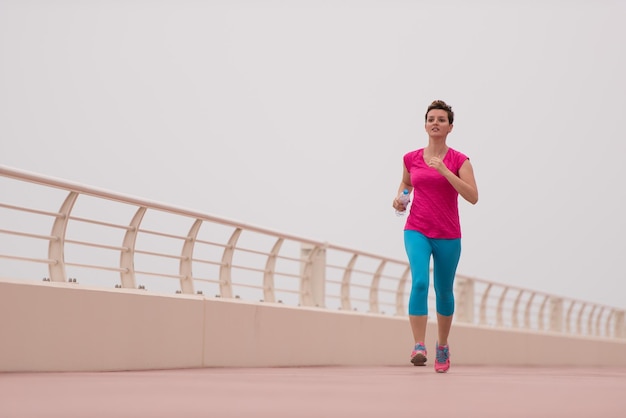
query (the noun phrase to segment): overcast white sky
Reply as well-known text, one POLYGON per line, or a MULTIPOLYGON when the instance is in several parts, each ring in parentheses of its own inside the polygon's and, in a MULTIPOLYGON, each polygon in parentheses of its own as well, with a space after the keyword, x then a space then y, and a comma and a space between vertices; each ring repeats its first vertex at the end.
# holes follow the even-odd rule
POLYGON ((432 99, 446 100, 456 111, 455 128, 447 144, 471 156, 481 197, 476 207, 460 202, 464 252, 457 272, 485 279, 620 307, 626 307, 624 158, 626 148, 622 121, 626 112, 626 2, 615 0, 476 1, 312 0, 272 1, 0 0, 0 164, 218 215, 311 238, 405 259, 402 237, 403 220, 395 217, 391 204, 401 176, 403 153, 426 145, 423 114, 432 99))

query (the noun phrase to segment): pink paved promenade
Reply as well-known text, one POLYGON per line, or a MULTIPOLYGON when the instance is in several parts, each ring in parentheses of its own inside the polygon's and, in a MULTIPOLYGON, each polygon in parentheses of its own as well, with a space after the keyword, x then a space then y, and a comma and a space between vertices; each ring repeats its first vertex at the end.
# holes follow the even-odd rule
POLYGON ((200 417, 429 417, 525 417, 541 418, 548 417, 585 417, 626 418, 626 369, 588 368, 454 367, 449 374, 435 374, 431 367, 317 367, 311 368, 213 369, 131 372, 89 373, 0 373, 0 418, 42 417, 79 418, 200 417))

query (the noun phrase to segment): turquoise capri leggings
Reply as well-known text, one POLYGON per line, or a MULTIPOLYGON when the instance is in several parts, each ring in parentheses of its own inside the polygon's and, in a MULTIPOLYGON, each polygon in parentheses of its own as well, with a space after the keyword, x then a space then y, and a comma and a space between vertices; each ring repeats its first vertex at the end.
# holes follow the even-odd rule
POLYGON ((449 316, 453 314, 455 305, 453 289, 454 280, 461 252, 461 239, 432 239, 415 230, 404 230, 404 242, 410 265, 412 280, 412 286, 409 301, 409 315, 428 315, 428 295, 430 275, 429 271, 431 255, 433 259, 434 288, 436 297, 436 309, 439 314, 449 316))

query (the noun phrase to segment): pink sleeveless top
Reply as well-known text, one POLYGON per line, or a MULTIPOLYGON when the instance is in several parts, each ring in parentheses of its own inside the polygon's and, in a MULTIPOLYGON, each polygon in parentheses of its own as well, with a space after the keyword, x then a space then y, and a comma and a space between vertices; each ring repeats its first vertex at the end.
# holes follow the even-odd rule
MULTIPOLYGON (((407 153, 404 157, 404 163, 410 175, 412 185, 414 188, 413 197, 404 230, 417 230, 429 238, 442 239, 454 239, 461 238, 461 232, 458 208, 458 193, 448 181, 433 168, 429 167, 424 160, 424 148, 407 153)), ((457 176, 462 165, 469 157, 453 149, 449 148, 443 160, 444 164, 457 176)))

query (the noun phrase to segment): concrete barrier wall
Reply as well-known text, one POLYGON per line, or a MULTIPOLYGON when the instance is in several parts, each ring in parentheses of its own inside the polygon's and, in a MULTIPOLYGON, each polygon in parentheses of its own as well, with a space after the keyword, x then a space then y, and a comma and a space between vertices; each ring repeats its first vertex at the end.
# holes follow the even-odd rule
POLYGON ((204 302, 201 298, 152 296, 140 291, 99 290, 87 289, 69 284, 29 284, 0 282, 0 371, 70 371, 151 369, 197 367, 202 364, 204 302))
MULTIPOLYGON (((213 367, 319 366, 324 365, 401 365, 410 367, 409 357, 412 341, 407 318, 258 303, 180 295, 162 296, 139 290, 104 290, 63 283, 29 283, 0 281, 0 371, 102 371, 213 367)), ((626 340, 566 337, 562 335, 470 326, 455 323, 450 340, 453 364, 626 366, 626 340)), ((429 323, 427 344, 431 352, 429 364, 433 362, 436 324, 429 323)))

